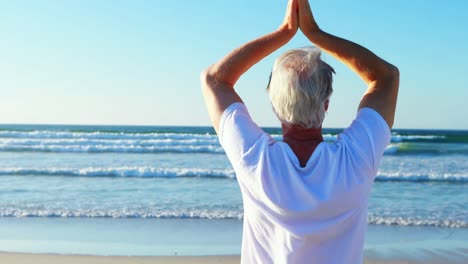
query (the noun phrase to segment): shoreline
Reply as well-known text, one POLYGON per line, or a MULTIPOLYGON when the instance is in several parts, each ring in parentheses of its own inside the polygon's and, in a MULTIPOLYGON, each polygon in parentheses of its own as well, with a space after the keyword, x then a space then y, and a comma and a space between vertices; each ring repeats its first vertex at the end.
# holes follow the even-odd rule
MULTIPOLYGON (((7 263, 97 263, 229 263, 240 263, 242 222, 237 220, 225 220, 149 219, 76 219, 46 218, 0 218, 0 263, 7 263)), ((468 263, 468 229, 423 227, 380 226, 368 225, 364 250, 365 263, 373 264, 402 263, 468 263)))
MULTIPOLYGON (((194 264, 200 264, 204 263, 209 264, 229 264, 240 263, 240 255, 199 256, 112 256, 75 255, 46 254, 18 253, 0 252, 0 258, 3 262, 11 264, 43 263, 58 264, 66 263, 69 264, 79 264, 83 263, 94 264, 161 264, 181 264, 185 263, 194 264)), ((411 259, 407 259, 402 256, 393 259, 375 258, 366 256, 364 260, 364 264, 413 264, 426 263, 430 264, 449 263, 465 263, 466 259, 457 259, 459 260, 445 258, 432 252, 427 252, 431 259, 423 259, 417 260, 411 259)))
POLYGON ((16 264, 37 263, 64 264, 62 263, 73 264, 80 264, 84 263, 93 264, 131 264, 174 264, 191 263, 196 264, 200 263, 212 264, 216 263, 221 264, 229 264, 240 263, 240 256, 104 256, 82 255, 41 254, 20 253, 0 252, 0 259, 6 263, 16 264))

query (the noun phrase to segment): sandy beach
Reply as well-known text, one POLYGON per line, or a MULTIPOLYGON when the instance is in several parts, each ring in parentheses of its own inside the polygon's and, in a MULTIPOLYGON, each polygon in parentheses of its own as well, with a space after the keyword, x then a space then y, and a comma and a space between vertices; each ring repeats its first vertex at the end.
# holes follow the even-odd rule
MULTIPOLYGON (((159 263, 175 264, 180 263, 196 264, 201 263, 227 263, 240 263, 240 251, 242 222, 238 221, 194 220, 190 221, 169 219, 78 219, 42 218, 0 218, 0 263, 17 264, 23 263, 40 264, 63 264, 88 263, 92 264, 159 263)), ((465 229, 378 226, 370 225, 368 229, 364 256, 366 264, 441 263, 468 263, 468 251, 466 244, 468 233, 465 229)))
POLYGON ((190 263, 195 264, 199 263, 214 264, 214 263, 221 264, 229 264, 240 263, 240 256, 215 256, 193 257, 185 256, 163 257, 135 257, 93 256, 64 255, 42 254, 26 254, 4 253, 0 253, 0 263, 21 264, 33 263, 36 264, 61 264, 65 263, 70 264, 80 264, 84 263, 93 264, 145 264, 149 263, 154 264, 175 264, 190 263))
MULTIPOLYGON (((61 264, 65 263, 70 264, 80 264, 84 263, 91 264, 131 264, 181 264, 185 263, 194 264, 229 264, 240 263, 240 256, 196 256, 198 257, 182 256, 154 257, 149 257, 97 256, 65 255, 41 254, 28 254, 6 253, 0 253, 0 259, 1 263, 18 264, 61 264)), ((463 261, 457 262, 459 261, 443 259, 439 256, 434 256, 434 258, 417 261, 417 260, 394 259, 390 260, 376 259, 371 259, 367 258, 364 262, 364 264, 407 264, 428 263, 432 264, 445 263, 463 263, 463 261)))

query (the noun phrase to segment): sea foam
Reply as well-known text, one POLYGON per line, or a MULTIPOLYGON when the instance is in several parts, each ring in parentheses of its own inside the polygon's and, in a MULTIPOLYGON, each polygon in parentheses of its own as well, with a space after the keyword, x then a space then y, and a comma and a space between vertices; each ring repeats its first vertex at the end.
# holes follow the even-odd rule
MULTIPOLYGON (((26 209, 0 208, 0 217, 12 217, 19 218, 30 217, 53 218, 152 218, 156 219, 160 218, 165 219, 242 219, 244 215, 243 210, 220 210, 198 209, 174 210, 159 210, 117 209, 113 210, 85 209, 78 210, 62 209, 26 209)), ((413 217, 400 217, 378 216, 370 215, 368 218, 368 223, 374 225, 418 226, 429 226, 451 228, 468 228, 468 222, 460 220, 423 218, 413 217)))
POLYGON ((88 167, 84 168, 0 168, 0 175, 14 175, 19 176, 23 175, 42 176, 64 176, 87 177, 159 177, 163 178, 178 177, 202 177, 225 178, 236 178, 233 169, 211 169, 189 168, 166 168, 144 167, 115 167, 109 168, 88 167))

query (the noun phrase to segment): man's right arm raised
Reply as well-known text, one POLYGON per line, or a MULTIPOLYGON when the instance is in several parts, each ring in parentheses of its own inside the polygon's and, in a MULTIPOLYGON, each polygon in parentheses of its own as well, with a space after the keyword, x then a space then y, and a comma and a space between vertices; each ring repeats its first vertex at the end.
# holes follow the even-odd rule
POLYGON ((357 44, 341 38, 334 36, 323 31, 319 28, 313 16, 308 0, 299 0, 299 27, 308 39, 317 46, 337 59, 346 65, 359 75, 368 86, 368 88, 360 102, 359 109, 366 107, 372 108, 382 116, 390 128, 393 126, 397 98, 399 86, 399 72, 397 68, 391 64, 380 58, 367 49, 357 44))

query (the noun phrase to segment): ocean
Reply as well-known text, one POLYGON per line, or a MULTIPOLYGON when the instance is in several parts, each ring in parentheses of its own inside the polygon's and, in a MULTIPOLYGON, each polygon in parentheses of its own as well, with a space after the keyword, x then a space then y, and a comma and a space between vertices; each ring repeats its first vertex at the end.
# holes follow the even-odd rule
MULTIPOLYGON (((160 226, 167 222, 185 225, 201 222, 223 232, 232 232, 236 238, 230 244, 240 244, 240 233, 243 215, 242 200, 235 174, 219 143, 214 130, 208 127, 109 126, 21 125, 0 125, 0 229, 8 238, 0 239, 0 251, 15 251, 12 241, 32 241, 30 237, 24 238, 18 230, 29 230, 28 234, 34 233, 33 225, 49 226, 45 222, 54 223, 56 227, 74 223, 110 224, 131 229, 132 222, 160 226), (232 226, 231 231, 226 231, 221 223, 228 223, 232 226), (17 230, 8 234, 7 230, 17 230)), ((440 130, 397 130, 392 130, 392 141, 386 150, 370 197, 368 222, 371 228, 391 226, 411 230, 419 228, 433 228, 449 234, 463 234, 462 240, 467 240, 468 220, 468 131, 440 130)), ((324 138, 326 142, 332 143, 343 129, 324 129, 324 138)), ((281 140, 281 130, 277 128, 264 128, 277 140, 281 140)), ((222 253, 238 254, 241 245, 226 248, 222 253)), ((130 247, 123 255, 139 254, 130 247)), ((69 252, 58 250, 52 253, 69 252)), ((206 254, 217 253, 207 250, 206 254)), ((21 243, 17 247, 26 247, 21 243)))

